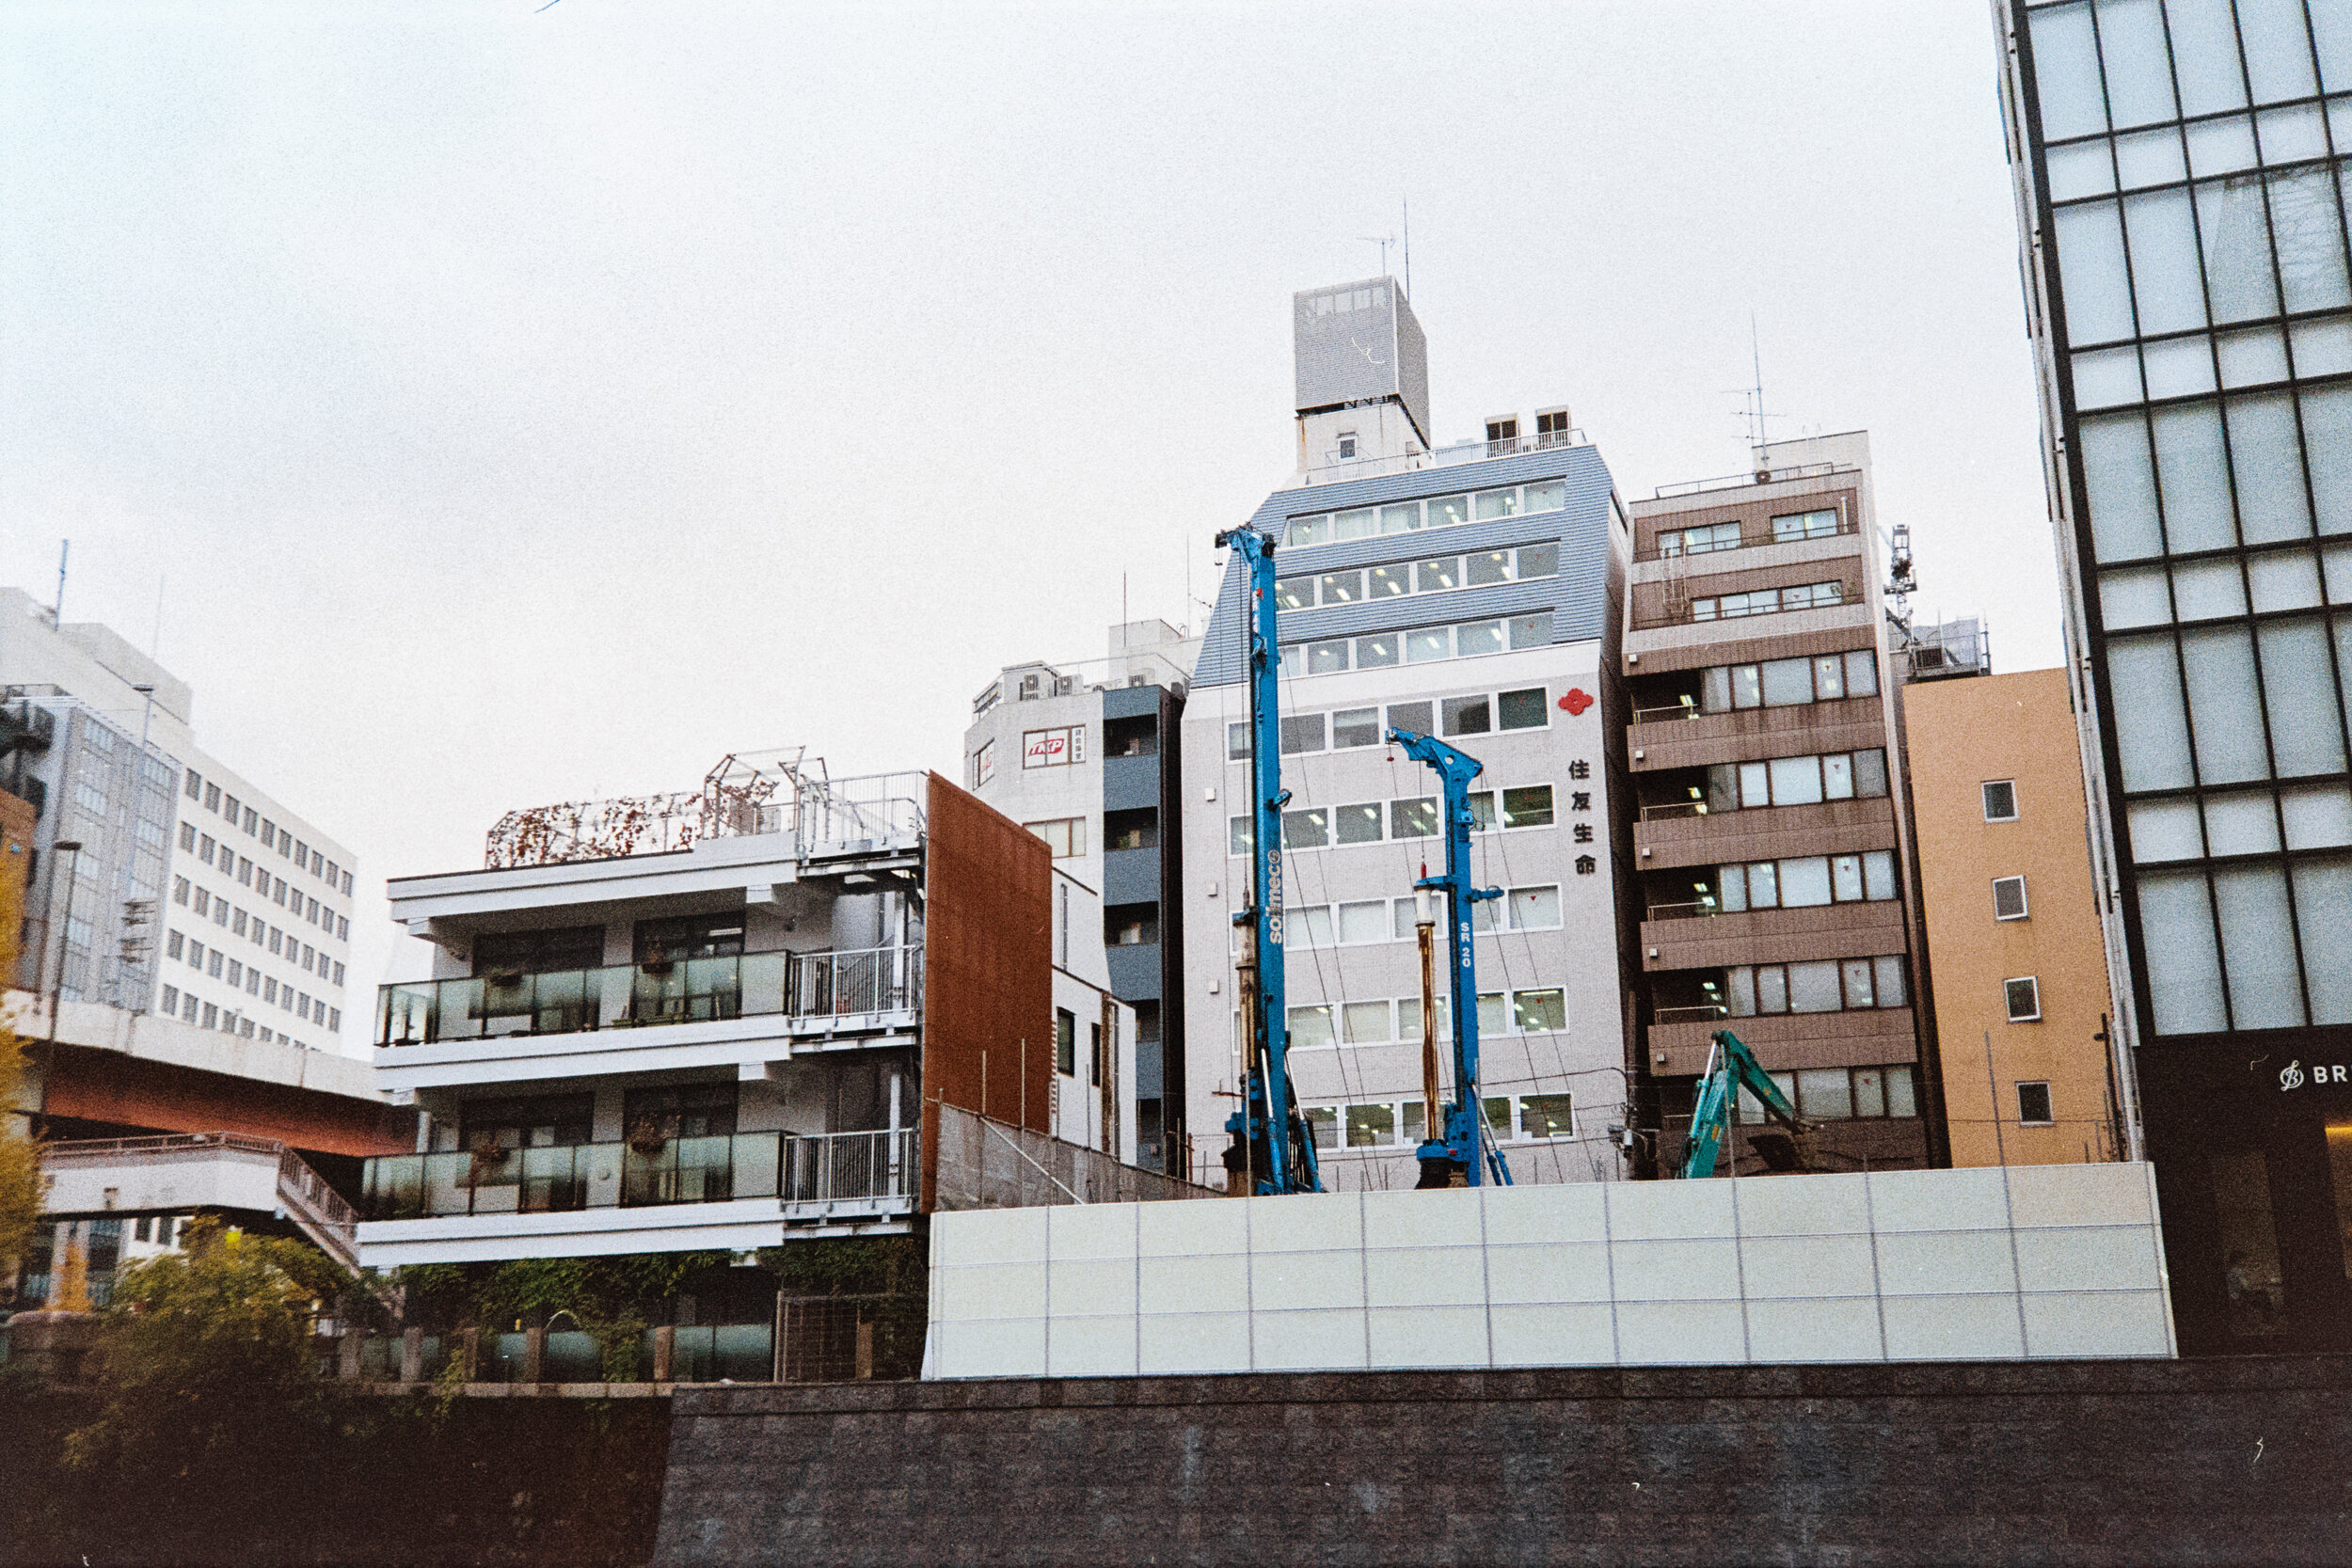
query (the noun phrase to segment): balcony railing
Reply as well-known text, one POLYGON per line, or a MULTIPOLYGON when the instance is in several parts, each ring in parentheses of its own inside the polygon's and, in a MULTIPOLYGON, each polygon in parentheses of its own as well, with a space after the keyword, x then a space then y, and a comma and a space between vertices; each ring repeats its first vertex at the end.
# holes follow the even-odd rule
POLYGON ((1719 1004, 1702 1005, 1659 1008, 1655 1013, 1653 1022, 1660 1025, 1711 1022, 1728 1016, 1726 1007, 1719 1004))
POLYGON ((1712 917, 1720 911, 1718 905, 1711 901, 1651 905, 1643 918, 1651 921, 1712 917))
POLYGON ((382 1157, 366 1162, 361 1218, 373 1221, 495 1214, 554 1212, 771 1198, 799 1204, 913 1196, 918 1177, 914 1129, 800 1136, 773 1132, 676 1138, 660 1142, 609 1143, 382 1157))
POLYGON ((1641 807, 1640 816, 1643 821, 1654 821, 1704 816, 1709 813, 1705 801, 1686 800, 1641 807))
POLYGON ((862 950, 759 954, 531 974, 503 974, 380 987, 378 1044, 389 1046, 530 1035, 547 1035, 760 1016, 824 1018, 920 1008, 922 944, 862 950))
POLYGON ((1633 709, 1632 721, 1641 724, 1693 719, 1703 716, 1703 711, 1694 705, 1685 705, 1633 709))

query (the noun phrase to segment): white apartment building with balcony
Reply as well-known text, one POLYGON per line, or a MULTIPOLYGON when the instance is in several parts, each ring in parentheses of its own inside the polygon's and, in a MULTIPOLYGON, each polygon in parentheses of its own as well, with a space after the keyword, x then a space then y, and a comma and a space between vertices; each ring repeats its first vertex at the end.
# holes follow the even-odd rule
POLYGON ((1135 1119, 1103 1096, 1134 1082, 1133 1014, 1110 998, 1098 943, 1075 939, 1101 920, 1085 889, 1053 871, 1045 844, 935 774, 830 782, 814 759, 783 753, 725 762, 697 793, 513 813, 492 835, 489 867, 391 880, 392 917, 436 948, 434 978, 382 988, 375 1058, 379 1082, 423 1112, 416 1153, 369 1162, 358 1233, 363 1259, 374 1265, 777 1246, 789 1238, 906 1233, 930 1207, 963 1202, 960 1166, 940 1180, 938 1126, 947 1117, 958 1149, 1036 1132, 1131 1157, 1135 1119))

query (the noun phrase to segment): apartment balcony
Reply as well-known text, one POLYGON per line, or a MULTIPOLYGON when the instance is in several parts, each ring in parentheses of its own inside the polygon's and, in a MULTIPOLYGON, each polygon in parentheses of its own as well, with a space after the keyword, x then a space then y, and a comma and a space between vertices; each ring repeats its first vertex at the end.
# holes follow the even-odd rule
POLYGON ((781 1243, 787 1234, 868 1234, 905 1231, 914 1212, 920 1179, 914 1129, 808 1135, 766 1132, 674 1139, 381 1157, 366 1162, 358 1236, 362 1259, 370 1266, 638 1252, 747 1249, 781 1243))
POLYGON ((1633 772, 1652 772, 1784 756, 1884 747, 1887 743, 1885 720, 1880 698, 1874 695, 1824 702, 1710 713, 1681 705, 1636 709, 1627 734, 1633 772))
POLYGON ((1634 830, 1637 861, 1645 870, 1888 849, 1896 846, 1893 804, 1883 797, 1710 813, 1698 802, 1675 802, 1644 808, 1634 830))
POLYGON ((1163 991, 1163 948, 1158 942, 1112 944, 1104 948, 1111 990, 1120 999, 1130 1002, 1159 1000, 1163 991))
POLYGON ((920 942, 865 950, 759 954, 531 974, 502 974, 391 985, 379 988, 378 1083, 393 1089, 538 1077, 764 1062, 787 1058, 797 1051, 850 1047, 911 1038, 921 1026, 923 947, 920 942))
POLYGON ((1755 1052, 1768 1070, 1825 1067, 1866 1067, 1915 1060, 1917 1051, 1915 1014, 1909 1006, 1814 1013, 1731 1016, 1720 1006, 1661 1007, 1645 1035, 1652 1072, 1661 1076, 1692 1076, 1704 1070, 1714 1031, 1727 1028, 1755 1052))
POLYGON ((1653 973, 1764 963, 1873 956, 1908 951, 1903 905, 1898 898, 1727 913, 1710 904, 1686 903, 1651 905, 1638 928, 1644 971, 1653 973))

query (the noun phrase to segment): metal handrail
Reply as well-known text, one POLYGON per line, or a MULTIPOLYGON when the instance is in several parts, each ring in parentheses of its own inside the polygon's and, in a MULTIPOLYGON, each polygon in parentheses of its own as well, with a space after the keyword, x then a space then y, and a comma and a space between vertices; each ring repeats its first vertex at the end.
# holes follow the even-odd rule
POLYGON ((1680 483, 1658 487, 1653 494, 1661 499, 1722 489, 1752 487, 1756 485, 1842 472, 1859 472, 1858 467, 1831 461, 1752 470, 1746 473, 1680 483))
POLYGON ((1492 442, 1481 439, 1466 440, 1447 447, 1400 454, 1333 459, 1305 471, 1302 477, 1309 485, 1486 461, 1498 457, 1560 447, 1583 447, 1593 444, 1581 427, 1563 433, 1547 433, 1492 442))
POLYGON ((1641 807, 1640 818, 1645 821, 1704 816, 1709 813, 1705 801, 1687 800, 1641 807))
POLYGON ((1718 905, 1708 901, 1657 905, 1650 906, 1643 918, 1647 921, 1711 917, 1719 912, 1718 905))
POLYGON ((912 1196, 920 1173, 914 1128, 802 1135, 779 1132, 740 1132, 640 1142, 612 1142, 375 1157, 365 1164, 365 1218, 373 1220, 547 1212, 764 1199, 788 1204, 816 1204, 912 1196))
POLYGON ((1714 1021, 1728 1016, 1727 1008, 1718 1003, 1717 1004, 1659 1008, 1654 1015, 1653 1023, 1663 1025, 1714 1021))
POLYGON ((231 1132, 214 1132, 85 1140, 71 1140, 44 1145, 41 1153, 44 1164, 62 1159, 106 1156, 116 1154, 221 1148, 259 1154, 282 1155, 288 1152, 286 1145, 278 1141, 231 1132))
POLYGON ((1692 705, 1675 705, 1633 709, 1632 720, 1636 724, 1687 720, 1705 716, 1703 710, 1692 705))
POLYGON ((390 984, 379 987, 377 1045, 389 1046, 531 1035, 584 1033, 612 1028, 766 1016, 829 1017, 920 1007, 923 944, 915 942, 887 947, 811 953, 787 951, 390 984))

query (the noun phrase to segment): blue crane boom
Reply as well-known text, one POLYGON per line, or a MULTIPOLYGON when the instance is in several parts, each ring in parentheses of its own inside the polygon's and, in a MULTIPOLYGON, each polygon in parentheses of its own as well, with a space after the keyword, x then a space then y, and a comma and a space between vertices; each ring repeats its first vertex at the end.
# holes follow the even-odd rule
POLYGON ((1243 1107, 1227 1119, 1233 1141, 1226 1156, 1227 1166, 1244 1173, 1250 1192, 1268 1195, 1321 1191, 1312 1133, 1297 1106, 1287 1066, 1288 1037, 1284 958, 1284 882, 1280 813, 1291 797, 1281 784, 1277 614, 1273 539, 1247 527, 1218 534, 1216 544, 1236 549, 1248 568, 1250 583, 1248 612, 1249 769, 1252 883, 1250 908, 1233 916, 1243 932, 1242 975, 1246 1061, 1243 1107))
POLYGON ((1470 1186, 1482 1185, 1482 1168, 1498 1184, 1511 1184, 1509 1167, 1486 1129, 1478 1087, 1479 1037, 1471 910, 1477 902, 1500 898, 1501 890, 1474 887, 1470 869, 1470 841, 1474 820, 1468 800, 1468 784, 1483 770, 1483 764, 1438 738, 1392 728, 1387 737, 1413 758, 1432 768, 1441 781, 1445 827, 1445 873, 1418 879, 1415 888, 1444 892, 1451 970, 1450 1017, 1454 1062, 1454 1098, 1439 1117, 1432 1099, 1428 1139, 1416 1149, 1422 1171, 1419 1187, 1445 1187, 1458 1175, 1470 1186))
POLYGON ((1742 1041, 1728 1030, 1714 1031, 1708 1069, 1698 1085, 1690 1142, 1680 1174, 1683 1179, 1710 1178, 1716 1174, 1720 1146, 1727 1125, 1735 1087, 1744 1087, 1761 1103, 1768 1115, 1800 1136, 1811 1131, 1813 1124, 1803 1119, 1742 1041))

